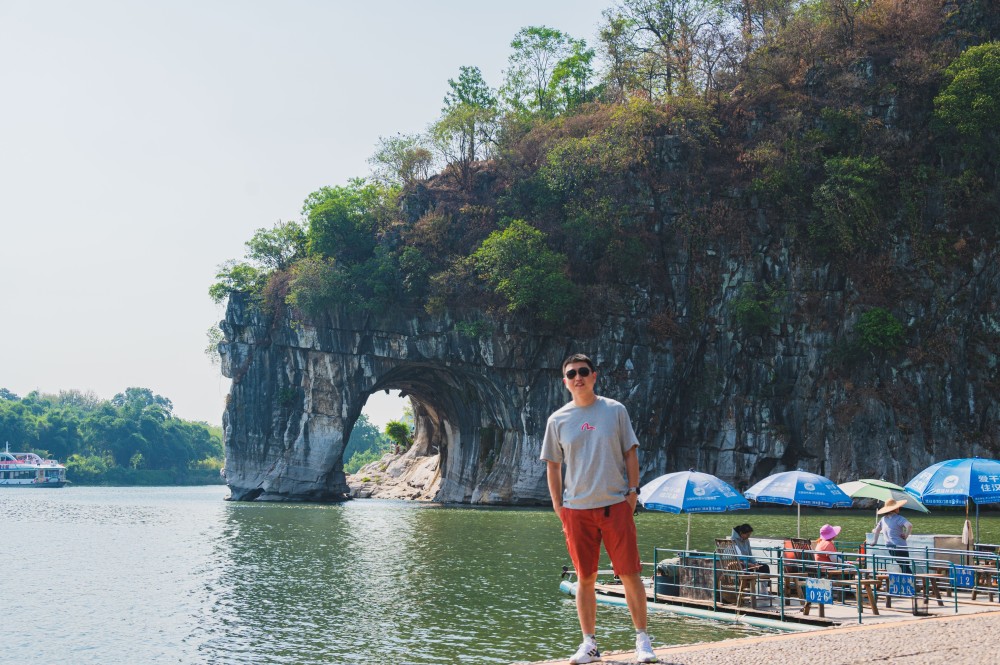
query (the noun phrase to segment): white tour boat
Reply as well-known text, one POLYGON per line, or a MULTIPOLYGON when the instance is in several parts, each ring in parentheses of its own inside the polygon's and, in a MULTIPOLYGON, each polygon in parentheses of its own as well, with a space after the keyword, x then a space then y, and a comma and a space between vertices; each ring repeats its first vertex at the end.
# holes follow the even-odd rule
POLYGON ((66 484, 66 467, 55 460, 43 459, 35 453, 11 452, 7 443, 5 451, 0 452, 0 487, 61 487, 66 484))

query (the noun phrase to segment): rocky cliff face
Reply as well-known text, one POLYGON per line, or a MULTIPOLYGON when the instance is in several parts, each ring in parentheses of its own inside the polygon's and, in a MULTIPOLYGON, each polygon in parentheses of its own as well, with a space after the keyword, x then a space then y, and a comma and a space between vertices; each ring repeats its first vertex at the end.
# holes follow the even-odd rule
MULTIPOLYGON (((266 317, 237 295, 231 299, 224 323, 223 373, 234 380, 224 419, 227 479, 235 500, 339 500, 350 493, 343 471, 342 451, 368 396, 378 390, 399 389, 414 402, 417 441, 405 464, 419 467, 421 480, 413 496, 452 502, 507 504, 545 503, 548 499, 543 466, 538 457, 547 416, 567 400, 559 374, 561 360, 574 351, 589 353, 599 366, 598 392, 626 403, 641 443, 640 459, 644 481, 665 472, 691 467, 716 474, 741 488, 774 471, 799 467, 842 481, 864 476, 906 482, 927 464, 950 457, 1000 454, 998 389, 1000 269, 994 248, 962 249, 962 260, 931 278, 909 263, 902 244, 893 271, 908 271, 912 291, 887 293, 908 316, 906 352, 845 360, 839 352, 856 322, 849 305, 859 294, 851 280, 831 269, 796 261, 781 241, 769 240, 746 253, 719 242, 693 253, 678 241, 673 272, 658 295, 635 291, 627 316, 608 318, 586 337, 543 333, 471 311, 440 314, 394 311, 375 316, 336 309, 316 321, 294 321, 287 313, 266 317), (781 287, 773 299, 773 322, 750 329, 732 313, 743 293, 735 285, 764 279, 781 287), (694 334, 676 322, 696 318, 700 322, 694 334), (700 271, 708 271, 697 289, 691 287, 700 271)), ((386 470, 398 477, 408 472, 399 466, 386 470)))

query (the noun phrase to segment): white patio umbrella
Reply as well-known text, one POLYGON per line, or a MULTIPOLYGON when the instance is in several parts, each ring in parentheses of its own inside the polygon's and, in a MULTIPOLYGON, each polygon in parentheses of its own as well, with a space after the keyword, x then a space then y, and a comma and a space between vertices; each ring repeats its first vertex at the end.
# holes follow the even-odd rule
MULTIPOLYGON (((928 509, 911 495, 904 491, 903 487, 883 480, 869 479, 860 479, 839 484, 839 488, 852 498, 869 498, 884 502, 889 500, 906 501, 904 508, 929 513, 928 509)), ((877 521, 877 509, 876 511, 876 523, 877 521)))

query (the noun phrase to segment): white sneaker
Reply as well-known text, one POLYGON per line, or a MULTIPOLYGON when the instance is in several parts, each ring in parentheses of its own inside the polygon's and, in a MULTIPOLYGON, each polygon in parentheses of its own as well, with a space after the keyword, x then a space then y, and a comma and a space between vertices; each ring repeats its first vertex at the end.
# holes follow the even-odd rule
POLYGON ((569 659, 569 663, 574 664, 583 664, 601 661, 601 656, 599 651, 595 642, 585 640, 580 646, 575 654, 569 659))
POLYGON ((653 652, 649 636, 643 633, 636 636, 636 661, 639 663, 658 663, 659 659, 653 652))

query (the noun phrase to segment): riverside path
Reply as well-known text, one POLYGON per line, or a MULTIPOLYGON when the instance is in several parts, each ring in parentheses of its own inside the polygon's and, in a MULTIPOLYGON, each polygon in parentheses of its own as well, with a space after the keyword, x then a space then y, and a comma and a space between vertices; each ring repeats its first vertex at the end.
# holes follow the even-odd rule
MULTIPOLYGON (((736 639, 704 644, 655 648, 660 664, 679 665, 705 665, 728 664, 751 665, 870 665, 875 662, 896 665, 978 665, 997 661, 996 646, 1000 641, 1000 611, 979 614, 926 617, 892 623, 845 626, 809 632, 736 639)), ((605 652, 601 662, 607 665, 628 665, 636 662, 632 652, 605 652)), ((567 660, 544 661, 545 665, 568 665, 567 660)))

